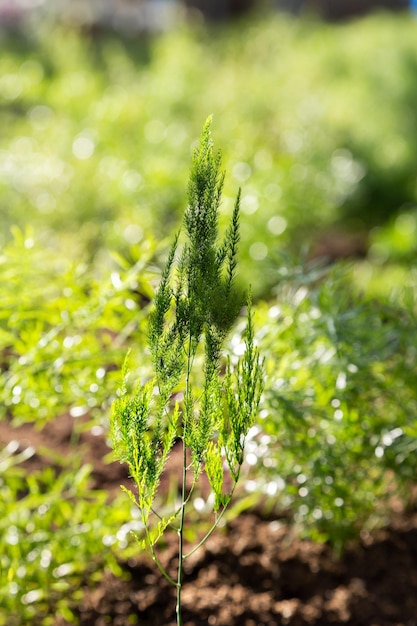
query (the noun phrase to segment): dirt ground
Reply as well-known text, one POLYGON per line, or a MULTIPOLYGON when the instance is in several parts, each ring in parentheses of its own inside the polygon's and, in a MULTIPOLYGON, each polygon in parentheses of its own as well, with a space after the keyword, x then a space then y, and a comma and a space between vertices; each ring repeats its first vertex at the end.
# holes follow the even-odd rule
MULTIPOLYGON (((298 539, 289 527, 280 520, 263 517, 261 511, 251 511, 242 515, 214 534, 202 548, 186 561, 185 582, 183 592, 183 626, 313 626, 343 625, 354 626, 417 626, 417 513, 396 514, 390 526, 348 548, 340 559, 336 559, 328 546, 298 539)), ((76 610, 82 626, 127 626, 133 622, 142 626, 175 626, 175 591, 146 556, 120 563, 127 576, 122 580, 108 573, 95 585, 86 586, 83 600, 76 610)), ((27 462, 32 470, 50 462, 41 452, 44 446, 65 453, 69 450, 73 419, 65 415, 48 424, 44 431, 36 431, 29 424, 16 429, 5 422, 0 422, 0 446, 15 438, 23 446, 32 445, 40 452, 27 462)), ((125 478, 124 467, 117 463, 107 464, 102 459, 109 452, 103 436, 87 432, 80 435, 86 459, 93 464, 94 487, 114 491, 125 478)), ((175 544, 164 551, 164 560, 175 567, 175 544)), ((64 622, 57 620, 53 626, 65 626, 64 622)))

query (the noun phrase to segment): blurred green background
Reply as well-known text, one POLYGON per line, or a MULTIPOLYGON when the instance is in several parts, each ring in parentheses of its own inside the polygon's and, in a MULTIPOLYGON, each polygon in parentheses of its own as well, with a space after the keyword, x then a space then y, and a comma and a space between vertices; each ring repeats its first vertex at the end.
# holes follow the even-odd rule
POLYGON ((416 164, 417 22, 408 14, 382 14, 347 23, 322 23, 316 18, 294 19, 278 12, 265 17, 263 12, 226 25, 183 22, 165 34, 132 33, 128 36, 105 28, 82 29, 43 20, 34 29, 2 33, 0 69, 1 125, 0 179, 1 237, 3 245, 10 237, 11 224, 24 229, 31 226, 45 245, 101 268, 108 263, 108 250, 125 251, 152 234, 161 242, 177 224, 183 211, 190 151, 206 116, 213 113, 216 136, 221 143, 227 175, 223 211, 229 213, 237 188, 242 185, 242 272, 262 296, 276 283, 282 252, 298 255, 363 256, 378 267, 388 262, 407 263, 416 256, 416 164))
MULTIPOLYGON (((89 487, 90 468, 76 444, 85 430, 106 435, 109 411, 128 346, 139 378, 147 376, 146 318, 171 235, 178 228, 187 200, 187 179, 191 155, 206 117, 212 113, 214 142, 221 148, 226 175, 222 211, 225 222, 230 215, 238 188, 242 187, 240 269, 242 283, 252 285, 256 307, 257 340, 266 359, 266 386, 261 417, 248 442, 247 476, 236 511, 263 501, 267 513, 286 514, 303 534, 330 542, 340 551, 349 539, 386 521, 393 492, 405 507, 414 507, 417 389, 416 276, 417 232, 417 20, 410 12, 374 13, 348 21, 328 22, 306 9, 298 17, 263 6, 230 21, 209 22, 198 11, 165 13, 164 22, 151 22, 157 29, 121 29, 123 21, 95 22, 74 13, 62 21, 56 13, 0 14, 0 414, 5 425, 31 424, 46 430, 56 417, 69 412, 74 419, 74 454, 69 460, 43 450, 52 467, 28 475, 23 464, 37 452, 17 436, 0 453, 1 525, 0 598, 9 613, 0 624, 50 624, 54 613, 76 624, 80 579, 93 584, 106 569, 120 574, 133 512, 123 497, 103 507, 107 495, 89 487)), ((239 325, 231 335, 228 348, 238 354, 242 329, 239 325)))

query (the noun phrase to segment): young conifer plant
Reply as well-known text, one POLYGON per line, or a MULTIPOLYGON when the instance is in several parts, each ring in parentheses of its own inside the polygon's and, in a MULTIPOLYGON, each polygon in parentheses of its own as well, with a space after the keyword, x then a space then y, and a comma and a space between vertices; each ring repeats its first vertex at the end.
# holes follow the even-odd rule
POLYGON ((155 376, 144 384, 137 384, 131 393, 128 389, 126 365, 122 384, 112 410, 111 431, 114 450, 120 461, 127 463, 136 489, 125 490, 139 511, 144 531, 143 538, 136 537, 143 547, 149 548, 153 559, 164 576, 177 588, 176 618, 178 626, 182 624, 181 596, 184 560, 206 541, 219 523, 229 504, 239 478, 244 456, 245 438, 257 415, 263 383, 262 361, 255 345, 250 293, 246 294, 247 316, 244 353, 236 365, 223 355, 223 346, 228 333, 236 321, 246 298, 236 284, 237 258, 239 235, 239 191, 229 227, 219 243, 218 236, 218 215, 224 178, 220 155, 213 152, 210 117, 204 126, 198 147, 193 153, 188 190, 188 206, 184 214, 183 229, 175 236, 155 297, 154 306, 149 318, 148 342, 155 376), (187 510, 200 477, 204 471, 212 491, 213 519, 210 529, 199 543, 186 554, 184 539, 187 517, 187 510), (156 510, 159 482, 174 444, 182 446, 182 481, 179 486, 180 500, 167 515, 156 510), (163 534, 173 529, 178 533, 178 565, 174 578, 163 566, 157 555, 156 544, 163 534))

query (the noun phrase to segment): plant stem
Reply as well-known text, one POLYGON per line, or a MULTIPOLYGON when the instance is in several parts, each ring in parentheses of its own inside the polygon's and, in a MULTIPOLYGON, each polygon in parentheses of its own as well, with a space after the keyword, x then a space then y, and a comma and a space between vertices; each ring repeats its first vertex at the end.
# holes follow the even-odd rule
POLYGON ((187 463, 186 454, 186 444, 183 439, 183 465, 182 488, 181 507, 180 522, 178 532, 179 541, 178 560, 177 594, 177 604, 176 608, 177 622, 177 626, 182 626, 182 612, 181 597, 183 578, 183 563, 184 559, 183 532, 185 518, 186 494, 187 463))
POLYGON ((184 538, 185 508, 188 500, 186 483, 187 481, 187 455, 186 434, 187 436, 188 410, 190 397, 190 378, 193 359, 191 333, 188 341, 187 360, 187 364, 185 396, 185 406, 182 441, 183 447, 182 489, 181 494, 181 504, 180 519, 178 531, 178 558, 177 593, 177 603, 176 608, 177 622, 177 626, 182 626, 182 610, 181 597, 183 578, 184 544, 184 538))
POLYGON ((153 545, 151 545, 151 548, 152 558, 159 570, 162 574, 167 580, 170 584, 176 585, 175 581, 171 578, 165 569, 162 565, 157 556, 153 545))
MULTIPOLYGON (((229 504, 226 504, 220 513, 212 526, 206 534, 193 549, 189 552, 185 554, 183 558, 186 559, 197 551, 209 538, 214 531, 215 531, 227 510, 229 504)), ((230 499, 231 499, 234 491, 234 487, 230 495, 230 499)))
POLYGON ((145 530, 147 541, 151 551, 152 558, 155 563, 162 574, 171 584, 176 585, 175 580, 170 576, 161 563, 156 553, 155 549, 154 544, 150 536, 147 520, 143 517, 143 522, 145 530))

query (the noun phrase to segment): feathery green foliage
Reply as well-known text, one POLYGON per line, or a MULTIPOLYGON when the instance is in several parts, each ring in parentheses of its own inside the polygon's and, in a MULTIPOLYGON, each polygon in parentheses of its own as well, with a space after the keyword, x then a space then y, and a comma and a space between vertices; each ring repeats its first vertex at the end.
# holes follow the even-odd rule
POLYGON ((113 444, 119 459, 129 465, 130 474, 137 487, 137 496, 130 492, 130 497, 140 510, 145 533, 144 545, 149 545, 154 559, 163 573, 177 588, 177 623, 181 624, 181 590, 183 573, 185 510, 201 473, 205 471, 213 492, 214 522, 204 541, 216 527, 231 499, 244 457, 245 438, 256 417, 262 390, 262 366, 254 338, 250 294, 247 298, 247 326, 245 336, 246 348, 242 359, 233 367, 230 358, 222 369, 222 347, 227 334, 236 320, 244 302, 244 296, 236 281, 239 234, 239 193, 237 197, 231 221, 222 241, 218 243, 218 214, 224 178, 220 169, 221 157, 213 151, 210 117, 204 126, 199 145, 193 155, 188 190, 188 205, 184 217, 185 242, 180 245, 180 232, 174 239, 155 299, 154 307, 149 319, 148 341, 154 369, 154 378, 143 385, 139 384, 132 393, 128 392, 125 368, 123 384, 114 406, 111 425, 113 444), (170 452, 177 441, 182 442, 183 454, 182 498, 179 508, 166 516, 159 515, 154 508, 158 485, 170 452), (163 568, 157 557, 154 545, 168 527, 176 527, 179 537, 179 564, 176 581, 163 568), (231 488, 225 488, 225 466, 229 468, 231 488), (187 474, 192 472, 192 487, 187 490, 187 474))

